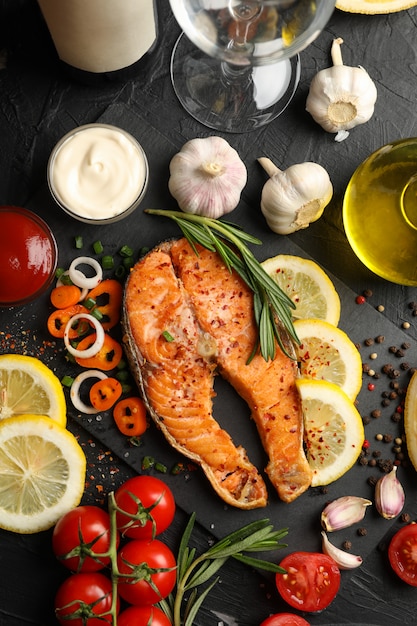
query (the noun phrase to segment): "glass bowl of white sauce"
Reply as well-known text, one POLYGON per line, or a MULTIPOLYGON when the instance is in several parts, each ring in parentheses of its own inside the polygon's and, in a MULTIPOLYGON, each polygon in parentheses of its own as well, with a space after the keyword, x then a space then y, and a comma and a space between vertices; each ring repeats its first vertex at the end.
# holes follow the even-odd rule
POLYGON ((149 176, 149 168, 146 155, 142 147, 134 137, 122 129, 108 124, 94 123, 77 127, 61 138, 52 151, 48 162, 47 171, 48 185, 55 202, 67 213, 77 220, 92 224, 108 224, 121 220, 133 212, 140 204, 146 192, 149 176))

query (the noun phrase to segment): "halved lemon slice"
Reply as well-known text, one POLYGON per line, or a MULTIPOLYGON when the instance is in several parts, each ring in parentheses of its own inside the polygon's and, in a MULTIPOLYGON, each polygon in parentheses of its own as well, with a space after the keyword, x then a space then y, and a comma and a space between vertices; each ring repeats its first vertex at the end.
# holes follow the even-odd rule
POLYGON ((38 414, 50 417, 62 426, 66 426, 66 402, 62 386, 58 378, 48 367, 35 357, 13 354, 5 354, 0 356, 0 419, 8 418, 23 414, 38 414))
POLYGON ((262 266, 271 277, 291 299, 296 306, 293 315, 294 319, 303 319, 312 318, 324 320, 336 326, 338 325, 340 317, 340 298, 331 280, 321 267, 313 261, 292 255, 278 255, 262 262, 262 266))
POLYGON ((79 504, 85 488, 86 458, 74 435, 46 416, 27 415, 15 417, 0 421, 0 527, 17 533, 28 534, 45 530, 54 525, 61 516, 79 504))
POLYGON ((296 320, 293 324, 301 344, 295 346, 301 377, 316 380, 325 380, 337 384, 353 402, 357 396, 362 386, 362 361, 358 350, 345 332, 329 323, 321 320, 296 320))
POLYGON ((417 5, 417 0, 337 0, 335 7, 346 12, 368 14, 386 14, 401 11, 417 5))
POLYGON ((417 472, 417 371, 412 376, 408 385, 405 399, 404 412, 404 425, 407 449, 410 460, 417 472))
POLYGON ((304 429, 307 451, 307 459, 313 473, 312 486, 328 485, 344 475, 354 464, 358 458, 364 442, 364 427, 359 413, 352 402, 339 386, 325 381, 316 381, 305 379, 299 379, 296 383, 301 396, 304 419, 304 429))

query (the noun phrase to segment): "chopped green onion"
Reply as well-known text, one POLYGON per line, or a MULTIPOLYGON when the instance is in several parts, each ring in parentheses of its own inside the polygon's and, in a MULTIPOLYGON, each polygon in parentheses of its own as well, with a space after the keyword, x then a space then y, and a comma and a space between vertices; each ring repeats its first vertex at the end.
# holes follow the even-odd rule
POLYGON ((129 257, 133 256, 133 250, 130 246, 126 245, 125 245, 121 247, 119 251, 119 254, 124 257, 129 257))
POLYGON ((124 394, 128 394, 132 392, 132 387, 131 385, 122 383, 122 393, 124 394))
POLYGON ((123 259, 123 266, 128 269, 130 269, 134 264, 134 260, 133 256, 128 256, 123 259))
POLYGON ((58 267, 55 272, 55 276, 56 278, 60 278, 64 273, 65 272, 64 268, 60 267, 58 267))
POLYGON ((148 469, 153 468, 155 464, 155 460, 153 457, 149 456, 145 456, 142 461, 142 469, 148 469))
POLYGON ((154 466, 156 471, 157 471, 161 473, 167 473, 167 466, 160 462, 156 462, 154 466))
POLYGON ((122 265, 119 265, 115 271, 115 274, 116 278, 120 279, 123 278, 126 272, 126 268, 122 265))
POLYGON ((115 378, 120 382, 124 382, 129 379, 130 374, 128 370, 121 370, 117 372, 116 371, 115 378))
POLYGON ((174 341, 174 337, 169 333, 170 332, 166 330, 164 331, 163 331, 162 335, 167 342, 172 342, 174 341))
POLYGON ((73 285, 73 283, 71 279, 68 274, 63 273, 60 277, 60 279, 63 285, 73 285))
POLYGON ((104 250, 104 248, 101 241, 99 240, 98 240, 93 243, 93 249, 96 255, 101 254, 102 254, 104 250))
POLYGON ((96 308, 95 309, 91 311, 91 315, 97 319, 98 321, 102 321, 104 316, 100 309, 96 308))
POLYGON ((89 310, 93 309, 96 305, 96 301, 95 299, 91 297, 87 297, 84 301, 83 304, 85 307, 86 308, 89 310))
POLYGON ((68 375, 65 375, 61 380, 61 384, 65 387, 70 388, 72 385, 74 381, 74 378, 68 375))
POLYGON ((78 249, 82 249, 83 247, 83 237, 81 236, 76 236, 75 239, 75 248, 78 249))
POLYGON ((104 257, 103 255, 101 262, 103 269, 107 270, 112 269, 113 269, 114 265, 114 260, 112 256, 110 255, 105 255, 104 257))

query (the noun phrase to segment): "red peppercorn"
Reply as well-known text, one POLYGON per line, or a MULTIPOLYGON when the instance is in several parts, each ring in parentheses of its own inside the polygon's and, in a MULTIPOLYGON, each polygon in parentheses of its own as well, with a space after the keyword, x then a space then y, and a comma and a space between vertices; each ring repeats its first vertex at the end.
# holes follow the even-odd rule
POLYGON ((366 438, 363 442, 362 448, 364 449, 368 449, 370 446, 370 444, 368 440, 366 438))
POLYGON ((357 304, 364 304, 366 301, 366 297, 363 295, 358 295, 355 300, 357 304))
POLYGON ((375 384, 373 383, 369 383, 368 386, 367 385, 369 391, 374 391, 375 389, 375 384))

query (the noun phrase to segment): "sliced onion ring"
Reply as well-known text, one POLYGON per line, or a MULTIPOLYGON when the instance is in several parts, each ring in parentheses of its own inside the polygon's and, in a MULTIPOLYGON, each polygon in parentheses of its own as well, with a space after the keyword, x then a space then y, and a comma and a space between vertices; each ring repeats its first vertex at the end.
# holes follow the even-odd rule
POLYGON ((79 411, 86 414, 95 414, 100 411, 92 406, 87 405, 81 400, 80 393, 80 388, 82 383, 86 380, 90 378, 95 378, 103 380, 109 377, 102 371, 98 370, 88 370, 79 374, 74 380, 71 386, 70 395, 71 400, 74 407, 79 411))
POLYGON ((65 326, 64 335, 64 342, 67 350, 74 356, 82 359, 85 358, 90 358, 96 355, 101 349, 103 347, 105 336, 104 330, 102 325, 93 315, 86 313, 78 313, 71 317, 65 326), (78 350, 71 345, 69 337, 69 332, 74 322, 79 319, 83 319, 89 321, 94 326, 96 333, 96 337, 94 342, 90 347, 85 350, 78 350))
MULTIPOLYGON (((66 284, 62 281, 62 276, 69 276, 69 270, 65 270, 57 280, 56 283, 56 287, 63 286, 66 284)), ((86 288, 81 288, 80 286, 81 292, 79 302, 81 302, 86 299, 89 290, 86 288)), ((80 275, 81 281, 84 276, 84 275, 80 270, 74 269, 74 272, 78 272, 80 275)))
POLYGON ((102 268, 98 261, 90 257, 82 256, 74 259, 71 263, 68 271, 70 279, 73 283, 81 288, 93 289, 101 282, 103 275, 102 268), (95 275, 91 277, 87 277, 82 271, 78 269, 78 266, 83 264, 92 267, 95 272, 95 275))

